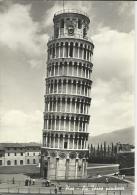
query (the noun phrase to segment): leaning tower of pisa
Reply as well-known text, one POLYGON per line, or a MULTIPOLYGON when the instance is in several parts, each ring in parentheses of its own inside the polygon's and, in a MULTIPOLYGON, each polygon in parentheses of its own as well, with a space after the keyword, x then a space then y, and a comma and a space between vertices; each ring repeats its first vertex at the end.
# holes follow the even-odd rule
POLYGON ((88 150, 88 126, 90 117, 88 113, 91 101, 90 92, 92 83, 91 76, 93 64, 92 63, 92 58, 94 45, 87 35, 90 21, 89 17, 85 13, 74 10, 63 10, 55 14, 53 19, 54 25, 54 34, 47 44, 48 50, 46 85, 45 100, 44 122, 43 135, 43 144, 41 152, 41 174, 44 178, 53 179, 67 179, 86 178, 86 173, 87 161, 86 161, 88 150))

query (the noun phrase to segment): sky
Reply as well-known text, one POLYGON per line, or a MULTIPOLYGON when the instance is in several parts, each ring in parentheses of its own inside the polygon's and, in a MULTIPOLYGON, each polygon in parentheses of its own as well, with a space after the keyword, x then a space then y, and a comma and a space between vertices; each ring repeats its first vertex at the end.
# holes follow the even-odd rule
MULTIPOLYGON (((62 1, 36 0, 0 0, 0 109, 0 142, 27 142, 32 141, 41 142, 42 138, 43 120, 44 105, 45 83, 47 52, 47 42, 49 37, 53 31, 53 19, 54 13, 62 9, 62 1)), ((134 50, 135 46, 134 7, 134 2, 126 1, 65 1, 65 9, 77 9, 86 12, 91 20, 88 36, 91 37, 95 46, 93 57, 93 67, 92 78, 93 82, 91 94, 92 99, 89 113, 91 117, 88 129, 91 136, 112 132, 114 130, 130 127, 134 125, 134 116, 133 112, 134 102, 134 50)))

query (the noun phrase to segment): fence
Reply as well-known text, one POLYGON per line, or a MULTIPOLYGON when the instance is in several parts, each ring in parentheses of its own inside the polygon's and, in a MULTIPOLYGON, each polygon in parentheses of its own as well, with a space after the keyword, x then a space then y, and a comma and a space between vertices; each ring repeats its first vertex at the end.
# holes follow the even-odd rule
MULTIPOLYGON (((98 190, 88 189, 89 190, 72 189, 68 190, 62 189, 62 191, 57 193, 59 195, 134 195, 134 191, 132 190, 108 190, 102 189, 98 190)), ((55 193, 54 189, 36 188, 27 188, 23 187, 25 188, 0 188, 0 193, 16 194, 35 194, 39 195, 41 194, 50 195, 55 194, 55 193)))
POLYGON ((58 195, 134 195, 134 185, 127 183, 100 183, 80 182, 75 182, 77 183, 71 182, 59 182, 51 183, 53 184, 49 187, 45 187, 43 184, 42 180, 36 180, 35 185, 25 186, 25 182, 21 180, 16 181, 16 179, 14 185, 12 180, 1 180, 0 189, 0 195, 1 193, 14 194, 14 195, 21 194, 35 194, 39 195, 41 194, 50 195, 55 194, 55 186, 59 184, 61 184, 62 188, 61 192, 58 191, 58 195))

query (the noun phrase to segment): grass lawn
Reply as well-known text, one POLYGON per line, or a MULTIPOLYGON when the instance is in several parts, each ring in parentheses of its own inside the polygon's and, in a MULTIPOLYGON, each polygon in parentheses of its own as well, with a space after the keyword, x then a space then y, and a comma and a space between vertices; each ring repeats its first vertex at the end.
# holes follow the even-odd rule
POLYGON ((1 166, 0 169, 0 173, 3 174, 17 174, 21 173, 28 174, 36 174, 40 173, 40 168, 35 165, 26 165, 22 166, 1 166))

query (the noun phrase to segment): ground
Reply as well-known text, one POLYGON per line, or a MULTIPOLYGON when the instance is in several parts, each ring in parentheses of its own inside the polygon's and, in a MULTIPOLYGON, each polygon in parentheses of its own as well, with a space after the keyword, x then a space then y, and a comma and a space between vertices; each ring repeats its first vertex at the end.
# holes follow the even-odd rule
MULTIPOLYGON (((109 176, 102 176, 102 177, 83 180, 67 181, 52 182, 56 185, 59 186, 59 182, 62 187, 62 192, 58 192, 58 194, 67 195, 75 194, 80 195, 86 194, 93 195, 91 194, 98 195, 133 195, 134 193, 134 184, 133 179, 132 177, 128 178, 130 177, 125 178, 125 180, 121 180, 121 178, 109 176)), ((27 186, 25 186, 25 179, 29 177, 23 174, 0 174, 0 194, 4 195, 7 194, 7 195, 12 193, 12 195, 22 194, 38 194, 36 195, 43 194, 47 195, 50 194, 54 194, 55 186, 48 187, 44 187, 43 184, 43 180, 39 178, 40 179, 36 179, 35 185, 27 186), (15 183, 13 185, 13 178, 14 176, 14 181, 15 183)))

